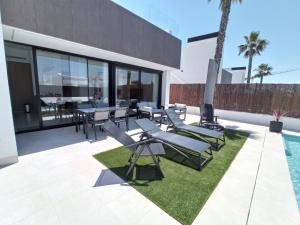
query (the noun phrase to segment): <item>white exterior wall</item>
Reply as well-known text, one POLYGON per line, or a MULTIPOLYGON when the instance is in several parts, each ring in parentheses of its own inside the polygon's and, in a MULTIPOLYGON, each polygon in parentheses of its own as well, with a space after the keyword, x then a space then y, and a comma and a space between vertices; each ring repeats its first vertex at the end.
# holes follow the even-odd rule
POLYGON ((245 78, 246 70, 237 70, 225 69, 232 74, 232 82, 230 83, 234 84, 238 84, 243 83, 245 82, 245 78))
MULTIPOLYGON (((186 48, 182 48, 181 59, 181 70, 171 72, 171 76, 170 83, 184 83, 188 84, 195 83, 206 83, 206 79, 207 75, 209 59, 213 59, 214 57, 217 39, 217 37, 211 38, 197 41, 188 43, 186 48)), ((221 70, 220 71, 218 81, 220 80, 221 70)))
MULTIPOLYGON (((215 109, 215 115, 219 116, 221 120, 222 119, 235 121, 253 124, 265 126, 269 126, 269 122, 275 119, 274 118, 274 117, 270 115, 264 114, 251 113, 234 111, 215 109)), ((283 129, 298 132, 300 132, 300 119, 288 117, 282 117, 281 121, 283 122, 283 129)), ((188 109, 188 113, 196 115, 200 115, 200 111, 199 107, 194 107, 188 106, 187 111, 188 109)))
POLYGON ((169 101, 170 85, 170 73, 172 72, 168 71, 164 71, 166 72, 163 72, 162 79, 162 89, 161 96, 162 94, 161 99, 161 105, 165 107, 165 109, 167 109, 169 105, 169 101))
POLYGON ((9 88, 8 81, 6 62, 4 46, 3 32, 1 24, 2 24, 1 17, 1 11, 0 14, 0 88, 1 92, 0 97, 0 118, 2 118, 0 128, 0 167, 8 165, 14 163, 18 161, 18 156, 14 128, 11 105, 9 88))

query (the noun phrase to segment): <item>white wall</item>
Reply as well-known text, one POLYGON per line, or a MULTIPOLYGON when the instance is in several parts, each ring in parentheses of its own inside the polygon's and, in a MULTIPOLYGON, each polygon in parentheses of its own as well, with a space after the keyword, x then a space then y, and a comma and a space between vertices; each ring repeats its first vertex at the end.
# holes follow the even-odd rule
POLYGON ((0 97, 0 118, 2 118, 0 128, 0 167, 5 166, 18 161, 18 157, 14 128, 9 90, 6 62, 4 46, 3 34, 1 16, 1 11, 0 13, 0 88, 1 92, 0 97))
POLYGON ((227 71, 231 73, 232 75, 232 82, 230 83, 235 84, 245 83, 245 81, 246 69, 236 70, 228 69, 224 69, 227 71))
MULTIPOLYGON (((215 109, 215 115, 219 116, 222 119, 235 121, 253 124, 259 125, 268 126, 270 121, 274 120, 274 117, 270 115, 262 114, 251 113, 232 111, 215 109)), ((293 118, 287 117, 282 117, 281 121, 283 122, 283 129, 293 131, 300 132, 300 119, 293 118)), ((200 112, 199 107, 190 107, 189 105, 188 109, 188 113, 196 115, 200 115, 200 112)))
POLYGON ((214 58, 215 49, 216 47, 217 37, 206 39, 188 43, 186 48, 183 48, 181 54, 181 70, 171 72, 171 76, 170 81, 172 83, 206 83, 206 80, 209 60, 214 58))
POLYGON ((168 71, 164 71, 166 72, 163 72, 162 80, 162 84, 161 101, 161 105, 165 107, 165 109, 167 109, 169 104, 169 100, 170 86, 170 73, 172 72, 168 71))

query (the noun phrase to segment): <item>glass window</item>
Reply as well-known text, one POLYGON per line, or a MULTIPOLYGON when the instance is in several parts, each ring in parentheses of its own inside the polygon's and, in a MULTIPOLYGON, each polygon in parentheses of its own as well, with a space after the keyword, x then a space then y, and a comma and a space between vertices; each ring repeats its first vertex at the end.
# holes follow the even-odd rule
POLYGON ((90 100, 94 100, 97 104, 99 103, 105 106, 106 105, 107 106, 109 102, 108 101, 109 90, 108 89, 108 63, 92 60, 88 60, 88 64, 89 84, 89 95, 90 100))
POLYGON ((138 70, 134 70, 117 67, 116 70, 116 82, 117 86, 116 91, 117 91, 116 98, 117 96, 116 101, 117 105, 129 105, 131 109, 132 108, 136 108, 136 104, 138 101, 140 97, 140 89, 139 76, 139 72, 138 70))
POLYGON ((77 106, 78 102, 88 101, 88 89, 87 66, 87 60, 84 58, 77 57, 56 53, 39 50, 37 50, 37 65, 39 81, 40 96, 40 100, 43 123, 44 126, 48 126, 72 122, 72 116, 74 115, 74 111, 77 106))
POLYGON ((142 71, 141 74, 141 101, 150 102, 155 104, 156 106, 158 103, 158 99, 159 81, 159 74, 142 71))

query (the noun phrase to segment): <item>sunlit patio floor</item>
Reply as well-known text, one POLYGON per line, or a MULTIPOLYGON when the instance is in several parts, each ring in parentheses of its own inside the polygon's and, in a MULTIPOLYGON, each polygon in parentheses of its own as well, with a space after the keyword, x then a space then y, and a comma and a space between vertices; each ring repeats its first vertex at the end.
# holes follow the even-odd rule
MULTIPOLYGON (((149 224, 153 225, 180 224, 134 189, 123 182, 97 161, 92 155, 120 146, 118 142, 106 134, 98 132, 98 141, 94 140, 93 131, 90 132, 90 140, 86 140, 81 130, 77 134, 74 127, 61 128, 17 135, 17 139, 19 155, 19 163, 0 169, 0 225, 23 225, 27 224, 46 225, 86 225, 101 224, 105 225, 116 224, 120 225, 149 224)), ((250 136, 242 149, 193 224, 254 224, 299 224, 299 215, 287 167, 280 135, 268 133, 266 127, 250 125, 241 123, 219 120, 226 128, 245 130, 250 132, 250 136)), ((186 122, 191 123, 199 120, 198 116, 188 115, 186 122)), ((131 120, 129 133, 133 134, 139 131, 131 120)))

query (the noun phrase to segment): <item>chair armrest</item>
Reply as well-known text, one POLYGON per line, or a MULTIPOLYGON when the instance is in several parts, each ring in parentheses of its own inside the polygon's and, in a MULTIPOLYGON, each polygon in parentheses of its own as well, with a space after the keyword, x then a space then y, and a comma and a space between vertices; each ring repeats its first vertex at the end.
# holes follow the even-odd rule
POLYGON ((149 138, 151 139, 148 139, 140 141, 137 142, 129 145, 125 145, 125 147, 131 147, 139 145, 149 143, 147 142, 151 142, 155 139, 149 138))

